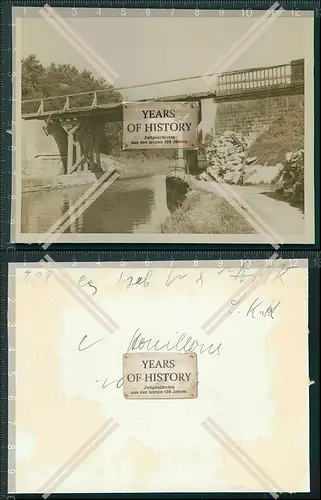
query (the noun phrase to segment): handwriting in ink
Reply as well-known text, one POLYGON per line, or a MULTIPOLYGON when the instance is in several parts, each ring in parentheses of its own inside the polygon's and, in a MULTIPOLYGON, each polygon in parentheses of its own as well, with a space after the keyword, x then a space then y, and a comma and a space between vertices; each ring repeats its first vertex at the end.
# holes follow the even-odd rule
POLYGON ((276 274, 272 282, 280 280, 282 284, 284 284, 283 277, 292 269, 296 268, 296 266, 290 265, 286 262, 281 265, 280 267, 274 268, 271 261, 269 266, 262 266, 261 268, 252 270, 243 263, 238 269, 228 268, 222 268, 218 273, 219 276, 225 272, 229 273, 229 277, 233 279, 234 282, 238 281, 242 284, 246 279, 251 278, 253 282, 257 279, 262 279, 262 284, 266 284, 266 283, 272 274, 276 274))
POLYGON ((24 277, 26 281, 31 281, 29 280, 35 277, 39 279, 42 278, 43 278, 46 283, 50 277, 52 273, 51 271, 45 272, 40 272, 42 271, 37 272, 30 270, 32 269, 27 269, 24 274, 24 277))
POLYGON ((203 272, 201 272, 199 277, 196 281, 196 284, 199 284, 199 286, 203 286, 203 272))
MULTIPOLYGON (((101 386, 104 389, 111 385, 116 383, 116 386, 118 389, 121 388, 124 382, 124 376, 122 377, 114 380, 110 382, 108 382, 108 377, 105 378, 101 386)), ((100 379, 99 379, 95 381, 96 383, 100 382, 100 379)))
MULTIPOLYGON (((266 318, 275 319, 275 315, 276 311, 280 305, 281 301, 276 302, 274 299, 270 304, 266 305, 262 299, 258 296, 251 304, 247 310, 245 315, 250 318, 255 319, 260 316, 266 318)), ((229 310, 229 314, 233 314, 234 311, 239 308, 239 307, 244 301, 247 297, 247 294, 244 294, 235 300, 231 300, 231 306, 229 310)), ((239 315, 242 311, 238 310, 239 315)))
POLYGON ((145 276, 141 277, 138 277, 135 281, 133 276, 131 276, 124 278, 124 274, 123 272, 121 273, 119 278, 119 282, 126 285, 126 289, 139 285, 143 285, 144 289, 150 285, 149 279, 150 279, 152 275, 152 271, 148 271, 145 276))
POLYGON ((87 280, 87 279, 85 275, 82 275, 79 280, 78 285, 78 286, 82 288, 85 287, 89 287, 92 293, 92 295, 94 295, 98 292, 97 288, 92 281, 93 280, 87 280))
POLYGON ((231 309, 229 309, 229 314, 232 314, 236 308, 240 306, 241 303, 245 300, 246 296, 246 294, 244 294, 241 296, 236 300, 232 299, 231 302, 231 309))
POLYGON ((249 271, 249 269, 243 265, 238 270, 227 268, 221 270, 218 274, 220 274, 224 271, 227 270, 230 274, 230 278, 234 278, 233 280, 234 282, 238 281, 242 284, 247 278, 255 276, 256 273, 254 272, 249 271))
POLYGON ((228 271, 230 278, 233 278, 233 281, 242 283, 249 278, 252 278, 253 283, 256 279, 263 278, 262 285, 266 283, 270 276, 272 271, 272 267, 263 267, 258 269, 254 269, 251 271, 248 267, 243 264, 240 268, 237 269, 225 268, 219 271, 218 275, 222 274, 224 271, 228 271))
POLYGON ((274 300, 266 307, 260 297, 257 297, 252 303, 249 308, 247 312, 246 316, 250 317, 254 319, 260 314, 263 318, 268 317, 272 319, 275 319, 275 313, 280 304, 280 301, 276 302, 276 304, 274 300))
MULTIPOLYGON (((106 389, 107 387, 112 385, 115 384, 117 389, 120 389, 124 384, 124 376, 120 377, 122 378, 111 380, 110 382, 108 377, 105 377, 105 378, 102 383, 101 386, 102 389, 106 389)), ((199 383, 198 378, 199 372, 197 372, 195 376, 193 378, 191 382, 192 382, 192 388, 193 388, 197 387, 199 383)), ((161 382, 156 382, 152 385, 157 386, 159 385, 163 382, 159 381, 161 382)), ((95 379, 95 383, 101 382, 101 379, 97 379, 96 381, 95 379)), ((181 388, 183 384, 183 381, 180 385, 181 388)), ((166 372, 169 373, 171 372, 166 372)))
POLYGON ((168 351, 184 352, 186 353, 198 349, 201 354, 207 351, 207 353, 211 355, 215 354, 219 356, 220 352, 221 343, 218 345, 211 344, 207 345, 201 343, 189 336, 187 337, 186 333, 181 334, 176 342, 173 342, 169 340, 164 344, 160 345, 160 340, 155 340, 150 337, 149 338, 145 338, 140 331, 140 328, 137 328, 127 348, 127 352, 137 350, 158 351, 166 349, 168 351))
POLYGON ((176 272, 172 269, 169 274, 166 280, 166 286, 169 287, 173 282, 177 280, 181 280, 186 277, 189 275, 187 274, 182 275, 180 274, 175 274, 177 275, 173 277, 173 273, 176 272))
POLYGON ((108 337, 104 337, 84 347, 83 346, 84 341, 88 338, 88 337, 87 333, 82 339, 80 342, 78 346, 78 350, 81 351, 82 351, 86 350, 100 342, 106 339, 108 337))
POLYGON ((284 284, 283 278, 285 275, 287 273, 292 269, 296 268, 296 266, 291 266, 285 267, 288 265, 285 263, 283 264, 282 264, 281 268, 276 270, 277 272, 277 274, 274 280, 274 282, 279 280, 284 284))

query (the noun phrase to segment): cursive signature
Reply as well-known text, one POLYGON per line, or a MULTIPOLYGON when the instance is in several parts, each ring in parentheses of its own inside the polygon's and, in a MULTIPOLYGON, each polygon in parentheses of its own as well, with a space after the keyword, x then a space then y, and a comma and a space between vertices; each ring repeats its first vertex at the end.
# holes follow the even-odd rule
POLYGON ((272 319, 275 319, 275 314, 280 304, 280 301, 275 302, 274 300, 266 306, 262 300, 258 296, 252 303, 248 309, 246 316, 250 317, 254 319, 258 316, 261 316, 265 318, 268 317, 272 319))
MULTIPOLYGON (((281 301, 276 301, 273 299, 270 303, 266 304, 264 302, 260 297, 257 297, 251 304, 248 308, 245 315, 250 318, 255 319, 260 316, 266 318, 275 319, 276 310, 280 307, 281 301)), ((237 308, 239 313, 241 313, 239 306, 244 302, 248 295, 244 294, 236 300, 231 300, 231 306, 229 310, 229 314, 233 314, 233 313, 237 308)))

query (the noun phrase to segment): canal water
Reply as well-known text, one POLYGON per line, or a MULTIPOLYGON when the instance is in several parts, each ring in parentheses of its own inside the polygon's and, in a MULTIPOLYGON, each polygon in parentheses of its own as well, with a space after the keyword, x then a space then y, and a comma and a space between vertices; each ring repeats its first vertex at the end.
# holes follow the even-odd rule
MULTIPOLYGON (((153 233, 159 232, 159 227, 169 214, 166 202, 166 194, 165 175, 154 175, 150 177, 126 179, 117 179, 95 200, 65 232, 82 233, 153 233)), ((40 233, 48 231, 59 219, 90 187, 89 185, 57 189, 48 191, 24 193, 22 197, 22 232, 33 233, 40 233)))

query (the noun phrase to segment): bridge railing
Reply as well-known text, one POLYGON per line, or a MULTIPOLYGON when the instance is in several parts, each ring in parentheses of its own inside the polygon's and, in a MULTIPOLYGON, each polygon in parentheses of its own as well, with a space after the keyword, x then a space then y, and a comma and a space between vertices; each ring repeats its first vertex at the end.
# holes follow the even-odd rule
POLYGON ((56 113, 69 111, 71 110, 92 109, 100 105, 119 101, 119 98, 115 98, 115 89, 102 89, 104 90, 91 91, 80 93, 47 97, 36 99, 22 101, 21 112, 23 115, 30 114, 37 114, 41 115, 44 113, 49 113, 51 112, 56 113))
POLYGON ((54 96, 22 101, 22 115, 47 114, 51 112, 55 114, 73 110, 91 109, 101 105, 119 101, 119 96, 124 101, 134 101, 160 99, 165 99, 174 95, 185 95, 189 96, 195 94, 201 90, 205 93, 208 89, 203 76, 187 78, 180 78, 169 81, 166 81, 121 87, 113 89, 103 89, 95 91, 89 91, 75 94, 61 95, 54 96))
POLYGON ((132 86, 128 87, 104 89, 73 94, 54 96, 22 101, 21 110, 22 115, 41 115, 50 113, 57 114, 75 110, 92 109, 105 104, 129 100, 137 101, 142 100, 141 88, 153 89, 151 93, 147 93, 144 99, 166 99, 166 95, 171 96, 168 84, 177 84, 181 85, 177 95, 184 95, 181 84, 187 89, 188 82, 195 84, 195 88, 189 90, 188 95, 201 95, 198 89, 203 86, 205 90, 209 90, 206 84, 206 78, 212 76, 211 90, 209 94, 223 97, 229 95, 280 87, 301 86, 304 82, 304 60, 297 60, 287 64, 270 67, 260 67, 223 73, 218 75, 206 75, 160 82, 132 86), (133 90, 139 90, 138 94, 134 95, 133 90))
POLYGON ((241 71, 235 71, 223 73, 217 77, 217 95, 237 93, 255 89, 266 89, 278 86, 290 86, 299 83, 293 79, 294 72, 293 68, 304 64, 301 61, 295 62, 289 64, 273 66, 274 67, 260 67, 248 69, 241 71))

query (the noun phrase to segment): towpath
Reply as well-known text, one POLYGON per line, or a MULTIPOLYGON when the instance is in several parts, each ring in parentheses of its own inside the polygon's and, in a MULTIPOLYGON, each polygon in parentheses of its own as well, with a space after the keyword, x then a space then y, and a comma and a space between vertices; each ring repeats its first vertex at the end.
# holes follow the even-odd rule
MULTIPOLYGON (((234 192, 262 218, 276 233, 287 240, 287 235, 291 236, 291 241, 294 235, 298 235, 298 240, 302 239, 305 232, 305 220, 304 215, 299 209, 292 206, 286 202, 275 199, 263 194, 268 189, 264 186, 246 186, 230 185, 234 192)), ((209 192, 215 193, 217 183, 213 181, 193 180, 193 188, 209 192)))

